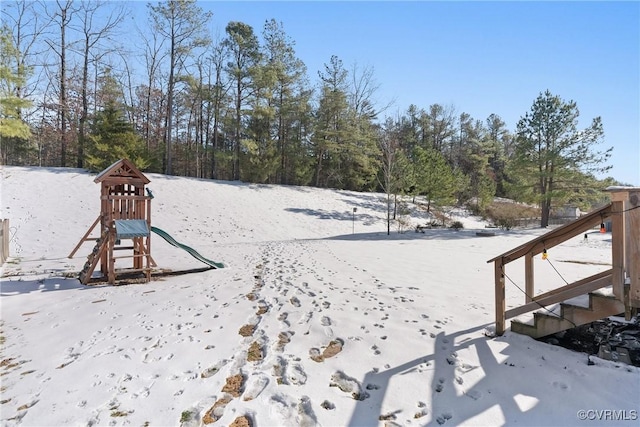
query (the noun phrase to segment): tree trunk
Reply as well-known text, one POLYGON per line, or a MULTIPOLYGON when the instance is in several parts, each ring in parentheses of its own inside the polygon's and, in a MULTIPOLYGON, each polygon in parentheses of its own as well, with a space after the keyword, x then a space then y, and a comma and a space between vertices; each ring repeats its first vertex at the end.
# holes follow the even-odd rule
POLYGON ((241 100, 242 90, 241 79, 238 77, 237 84, 236 112, 235 140, 234 154, 233 165, 233 180, 240 180, 240 139, 241 117, 241 100))
POLYGON ((66 30, 67 10, 67 6, 60 9, 61 17, 61 26, 60 67, 60 83, 59 108, 60 126, 61 132, 60 136, 61 150, 61 155, 60 162, 62 167, 66 167, 66 135, 67 131, 66 124, 67 119, 66 114, 67 103, 66 82, 66 39, 65 34, 66 30))
POLYGON ((173 103, 175 79, 174 72, 176 64, 176 44, 175 39, 172 38, 171 42, 170 65, 167 100, 167 121, 166 119, 167 126, 165 136, 166 141, 165 146, 166 152, 165 156, 166 160, 166 164, 165 173, 168 175, 172 175, 172 135, 173 103))
POLYGON ((387 190, 387 235, 390 235, 391 211, 391 199, 390 194, 387 190))
POLYGON ((397 205, 398 207, 397 198, 397 194, 394 194, 394 209, 393 218, 394 220, 397 219, 397 205))
POLYGON ((88 84, 89 44, 89 40, 85 38, 83 70, 81 92, 82 112, 79 121, 78 138, 77 157, 77 168, 84 168, 84 157, 85 135, 85 130, 88 113, 88 103, 87 88, 88 84))

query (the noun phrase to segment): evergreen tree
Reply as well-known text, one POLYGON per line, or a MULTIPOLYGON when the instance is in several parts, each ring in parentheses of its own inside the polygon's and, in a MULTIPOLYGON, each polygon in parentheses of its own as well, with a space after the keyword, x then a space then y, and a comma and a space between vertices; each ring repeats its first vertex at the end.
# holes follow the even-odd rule
POLYGON ((25 151, 28 147, 26 143, 31 134, 29 127, 22 119, 21 110, 30 107, 31 102, 21 97, 16 93, 16 89, 24 86, 28 70, 15 59, 20 55, 13 43, 9 28, 4 24, 0 30, 0 140, 2 144, 1 154, 2 160, 6 164, 9 151, 25 151))
POLYGON ((492 114, 486 119, 487 135, 487 146, 488 160, 495 185, 495 195, 503 198, 506 194, 504 186, 506 164, 508 157, 511 154, 513 137, 506 128, 504 121, 497 114, 492 114))
POLYGON ((492 198, 495 193, 495 185, 492 186, 492 180, 488 174, 489 166, 489 145, 487 136, 487 132, 481 121, 473 120, 469 114, 462 113, 460 117, 460 131, 459 140, 452 156, 454 166, 463 174, 467 177, 469 184, 466 189, 459 189, 459 198, 465 201, 471 199, 476 199, 476 206, 485 205, 489 202, 488 197, 492 198), (489 193, 493 193, 489 197, 489 193))
POLYGON ((518 123, 514 158, 511 164, 511 178, 516 182, 516 191, 534 201, 538 202, 541 208, 541 227, 548 226, 551 207, 563 203, 573 189, 584 183, 584 173, 603 172, 609 169, 606 163, 610 156, 612 147, 602 152, 597 151, 592 147, 601 142, 604 133, 600 117, 594 118, 590 126, 582 130, 578 129, 579 111, 575 102, 562 100, 559 96, 553 95, 548 91, 539 95, 533 104, 531 109, 518 123))
POLYGON ((241 22, 229 22, 226 27, 227 38, 222 42, 230 57, 226 70, 233 84, 234 114, 231 118, 233 130, 233 144, 232 179, 237 180, 241 179, 240 168, 240 160, 242 149, 244 128, 243 127, 243 107, 250 103, 250 99, 254 94, 254 77, 260 58, 259 42, 251 26, 241 22))
POLYGON ((140 169, 144 171, 151 163, 146 155, 146 146, 143 140, 134 130, 131 124, 126 121, 122 110, 117 108, 116 103, 110 103, 101 111, 97 112, 88 140, 89 144, 86 151, 86 168, 92 171, 101 171, 119 159, 126 158, 133 162, 140 169))
POLYGON ((380 132, 378 139, 380 156, 381 155, 379 176, 378 180, 382 189, 386 194, 387 216, 387 235, 390 235, 391 221, 397 219, 398 201, 398 196, 405 193, 408 188, 414 184, 411 180, 412 174, 412 170, 411 165, 405 153, 400 140, 401 132, 401 127, 399 123, 394 123, 393 120, 388 118, 380 132))
POLYGON ((9 28, 4 24, 0 30, 0 105, 1 109, 0 116, 0 137, 5 138, 16 138, 24 140, 28 139, 30 136, 29 126, 22 120, 21 110, 31 106, 31 102, 16 95, 16 89, 25 85, 28 70, 24 66, 20 66, 15 60, 19 55, 19 53, 13 44, 9 28))
POLYGON ((297 142, 296 125, 300 119, 299 115, 308 101, 308 93, 306 79, 306 67, 302 61, 297 58, 294 47, 295 43, 285 32, 281 23, 271 19, 265 23, 263 32, 264 44, 263 52, 264 66, 270 79, 269 94, 270 92, 269 104, 273 111, 273 122, 270 127, 271 137, 275 144, 278 158, 275 181, 286 185, 290 183, 294 168, 305 166, 298 164, 296 152, 297 142))
POLYGON ((415 178, 417 193, 424 196, 427 201, 427 210, 429 213, 433 205, 443 206, 455 203, 455 194, 463 182, 461 174, 452 169, 445 158, 440 152, 433 148, 427 148, 417 147, 416 152, 415 178))
POLYGON ((325 65, 325 72, 319 73, 322 83, 319 106, 316 113, 315 127, 312 142, 314 147, 315 167, 315 187, 338 187, 343 188, 342 170, 340 162, 340 151, 344 149, 345 142, 350 137, 349 120, 349 109, 346 84, 347 72, 344 68, 340 59, 335 55, 330 58, 330 63, 325 65))

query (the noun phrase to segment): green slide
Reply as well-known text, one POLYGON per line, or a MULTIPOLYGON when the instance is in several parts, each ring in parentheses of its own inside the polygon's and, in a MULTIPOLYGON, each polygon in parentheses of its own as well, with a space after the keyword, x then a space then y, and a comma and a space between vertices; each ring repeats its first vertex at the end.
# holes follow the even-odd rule
POLYGON ((151 231, 155 233, 160 236, 170 244, 174 246, 182 249, 198 260, 208 265, 213 268, 224 268, 224 265, 205 258, 192 248, 176 241, 174 238, 164 231, 156 227, 151 226, 151 231))

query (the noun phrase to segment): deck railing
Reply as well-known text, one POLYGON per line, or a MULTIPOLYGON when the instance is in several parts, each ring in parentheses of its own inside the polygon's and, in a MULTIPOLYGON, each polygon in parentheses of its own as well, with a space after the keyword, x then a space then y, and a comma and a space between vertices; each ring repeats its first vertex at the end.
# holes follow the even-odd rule
POLYGON ((496 334, 501 336, 505 331, 507 319, 599 289, 611 285, 614 296, 625 304, 627 316, 640 306, 640 188, 612 187, 607 189, 611 194, 611 203, 572 222, 559 227, 529 242, 500 255, 488 261, 494 263, 496 334), (553 247, 604 223, 609 218, 611 219, 612 247, 612 268, 608 270, 540 295, 535 296, 534 271, 534 257, 553 247), (523 257, 525 265, 525 300, 523 305, 506 311, 505 294, 505 268, 507 264, 523 257))

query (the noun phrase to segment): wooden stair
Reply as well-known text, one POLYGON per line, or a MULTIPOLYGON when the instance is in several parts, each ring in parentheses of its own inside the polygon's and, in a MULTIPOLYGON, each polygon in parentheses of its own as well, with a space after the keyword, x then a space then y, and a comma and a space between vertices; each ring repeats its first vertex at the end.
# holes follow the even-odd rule
POLYGON ((538 311, 533 313, 533 324, 516 319, 511 320, 511 328, 512 332, 528 335, 536 339, 582 325, 611 316, 618 315, 625 312, 625 305, 613 296, 604 295, 597 293, 589 292, 588 297, 589 303, 588 307, 577 305, 567 302, 560 303, 560 315, 557 316, 545 311, 538 311))
POLYGON ((88 256, 86 261, 78 277, 81 283, 86 285, 90 280, 94 270, 101 257, 102 253, 106 247, 108 239, 108 233, 106 230, 101 237, 95 241, 96 243, 92 251, 88 256))

